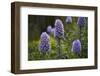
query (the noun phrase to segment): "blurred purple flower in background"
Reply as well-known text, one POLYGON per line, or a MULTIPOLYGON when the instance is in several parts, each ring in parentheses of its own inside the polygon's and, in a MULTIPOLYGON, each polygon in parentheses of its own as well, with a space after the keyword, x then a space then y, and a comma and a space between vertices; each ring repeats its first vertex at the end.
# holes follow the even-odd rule
POLYGON ((72 44, 72 52, 77 53, 75 54, 80 54, 81 52, 81 44, 80 40, 76 39, 78 40, 74 40, 72 44))
POLYGON ((72 17, 71 16, 67 16, 66 19, 67 24, 68 23, 72 23, 72 17))
POLYGON ((64 29, 62 21, 60 19, 56 19, 55 24, 55 34, 54 34, 56 38, 64 38, 64 29))
POLYGON ((79 17, 77 23, 80 27, 83 27, 85 24, 85 17, 79 17))
POLYGON ((47 28, 47 32, 50 33, 52 32, 52 27, 49 25, 47 28))
POLYGON ((50 44, 50 39, 49 35, 45 32, 44 31, 41 35, 40 41, 39 50, 43 53, 49 52, 51 47, 50 44))

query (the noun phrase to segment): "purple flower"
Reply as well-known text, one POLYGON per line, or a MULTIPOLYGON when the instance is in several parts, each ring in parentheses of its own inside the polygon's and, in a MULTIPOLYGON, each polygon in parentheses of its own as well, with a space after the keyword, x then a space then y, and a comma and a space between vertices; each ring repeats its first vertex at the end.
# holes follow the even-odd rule
POLYGON ((41 35, 40 42, 39 49, 42 53, 46 53, 46 52, 50 51, 50 46, 51 48, 50 43, 50 39, 49 35, 45 32, 44 31, 41 35))
POLYGON ((85 17, 79 17, 77 23, 80 27, 83 27, 85 24, 85 17))
POLYGON ((47 32, 50 33, 51 33, 52 27, 50 26, 47 27, 47 32))
POLYGON ((60 19, 56 19, 55 24, 55 37, 58 38, 64 38, 64 29, 62 21, 60 19))
POLYGON ((72 17, 71 16, 67 16, 66 21, 68 23, 72 23, 72 17))
POLYGON ((81 50, 81 44, 80 40, 76 39, 78 40, 74 40, 72 44, 72 52, 79 54, 80 54, 81 50))

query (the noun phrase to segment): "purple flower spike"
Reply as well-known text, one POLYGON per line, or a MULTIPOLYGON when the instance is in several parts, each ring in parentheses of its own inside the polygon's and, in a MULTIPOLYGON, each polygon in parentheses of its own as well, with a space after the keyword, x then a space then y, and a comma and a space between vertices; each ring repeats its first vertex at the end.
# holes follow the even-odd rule
POLYGON ((67 16, 66 21, 68 23, 72 23, 72 17, 71 16, 67 16))
POLYGON ((41 35, 40 41, 39 50, 43 53, 49 52, 50 50, 50 46, 51 48, 50 43, 50 39, 49 35, 45 32, 44 31, 41 35))
POLYGON ((78 40, 74 40, 72 44, 72 52, 79 54, 80 54, 81 50, 81 44, 80 40, 76 39, 78 40))
POLYGON ((64 29, 62 21, 60 19, 56 19, 55 24, 55 37, 58 38, 64 38, 64 29))
POLYGON ((85 24, 85 17, 79 17, 77 23, 80 27, 83 27, 85 24))
POLYGON ((52 27, 50 26, 47 27, 47 32, 50 33, 51 33, 52 29, 52 27))

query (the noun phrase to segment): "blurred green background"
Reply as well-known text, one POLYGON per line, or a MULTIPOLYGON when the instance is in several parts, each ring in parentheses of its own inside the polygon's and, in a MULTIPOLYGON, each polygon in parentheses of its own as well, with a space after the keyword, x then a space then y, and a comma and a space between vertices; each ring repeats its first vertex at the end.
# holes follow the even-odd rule
POLYGON ((65 40, 63 42, 63 40, 61 41, 62 55, 68 59, 84 58, 87 58, 88 56, 88 19, 87 17, 85 18, 86 20, 85 26, 83 28, 82 26, 81 32, 81 36, 82 36, 81 40, 82 48, 81 52, 81 56, 79 56, 71 51, 72 45, 73 40, 81 38, 80 37, 80 29, 78 25, 77 26, 77 21, 78 17, 72 17, 72 23, 70 24, 66 23, 66 19, 67 15, 66 17, 64 16, 50 16, 34 15, 28 15, 28 58, 29 62, 31 60, 45 60, 60 59, 58 58, 57 57, 56 42, 56 41, 53 35, 50 35, 50 37, 51 49, 49 53, 47 53, 44 57, 44 55, 40 53, 39 48, 40 36, 42 32, 46 32, 47 30, 47 28, 50 24, 53 28, 54 26, 55 20, 59 18, 60 19, 61 19, 64 25, 65 36, 65 40))

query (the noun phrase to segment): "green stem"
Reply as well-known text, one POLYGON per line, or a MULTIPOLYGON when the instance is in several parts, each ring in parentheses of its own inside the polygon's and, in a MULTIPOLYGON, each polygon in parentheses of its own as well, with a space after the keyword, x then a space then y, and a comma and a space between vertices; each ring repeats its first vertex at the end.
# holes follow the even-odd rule
POLYGON ((58 58, 61 58, 61 42, 60 44, 61 40, 59 39, 57 39, 57 48, 58 54, 58 58))
POLYGON ((80 26, 80 42, 81 40, 81 30, 82 30, 80 26))
POLYGON ((42 59, 45 60, 46 53, 42 53, 42 59))
MULTIPOLYGON (((82 33, 81 35, 82 31, 82 28, 80 26, 80 36, 81 48, 82 51, 82 38, 81 40, 82 37, 82 33)), ((77 55, 80 57, 81 59, 81 53, 77 55)))

